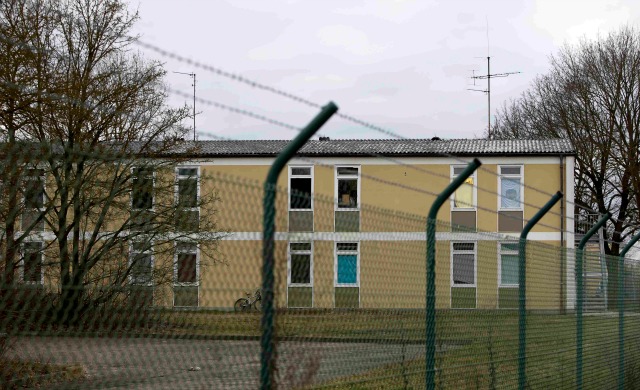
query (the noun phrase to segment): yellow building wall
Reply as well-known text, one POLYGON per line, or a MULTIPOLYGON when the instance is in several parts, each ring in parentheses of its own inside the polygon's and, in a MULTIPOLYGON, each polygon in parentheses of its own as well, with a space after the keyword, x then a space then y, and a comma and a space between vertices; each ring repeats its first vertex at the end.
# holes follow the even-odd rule
MULTIPOLYGON (((361 199, 361 232, 424 232, 426 215, 436 195, 450 183, 450 164, 418 165, 413 168, 400 165, 361 165, 360 195, 361 199)), ((360 302, 362 308, 422 308, 425 301, 425 286, 426 250, 424 241, 387 241, 361 240, 360 245, 360 302)), ((220 200, 215 206, 220 228, 231 233, 262 232, 262 214, 263 182, 270 167, 265 165, 201 165, 201 193, 217 193, 220 200)), ((228 239, 219 241, 219 263, 201 253, 200 307, 231 307, 235 300, 260 287, 262 280, 262 241, 255 238, 251 240, 228 239)), ((531 243, 528 251, 527 270, 528 309, 560 308, 562 295, 561 264, 556 241, 531 243)), ((560 187, 560 170, 557 164, 540 165, 524 164, 525 201, 524 218, 529 220, 560 187), (533 188, 543 189, 543 194, 533 188)), ((318 308, 334 308, 335 242, 316 240, 314 244, 313 265, 313 305, 318 308)), ((496 241, 479 241, 477 251, 477 307, 489 309, 497 306, 498 282, 498 255, 496 241)), ((489 164, 477 172, 477 211, 478 231, 497 231, 497 214, 498 198, 498 166, 489 164)), ((314 232, 334 232, 335 171, 331 169, 314 167, 314 232)), ((450 308, 450 241, 438 241, 437 246, 437 308, 450 308)), ((276 241, 276 305, 286 307, 287 279, 287 241, 276 241)), ((288 174, 286 170, 279 176, 276 225, 279 232, 288 231, 288 174)), ((560 206, 556 205, 532 231, 537 232, 557 232, 560 227, 560 206)), ((155 292, 155 304, 172 306, 171 283, 155 292)), ((54 290, 57 285, 57 270, 46 270, 45 285, 54 290)), ((445 202, 437 218, 447 224, 450 218, 450 202, 445 202)), ((155 258, 157 266, 173 261, 173 256, 168 254, 155 258)), ((172 173, 159 173, 161 181, 170 182, 173 178, 172 173)))
POLYGON ((334 243, 330 241, 314 241, 314 252, 313 256, 314 266, 313 273, 314 277, 313 288, 313 304, 315 308, 334 308, 334 243))
POLYGON ((320 167, 315 167, 314 172, 314 231, 334 231, 334 199, 335 183, 333 170, 320 167))
MULTIPOLYGON (((426 216, 431 205, 439 192, 447 186, 450 181, 449 165, 417 165, 413 166, 391 165, 362 165, 361 170, 361 204, 363 205, 361 227, 361 231, 414 231, 425 230, 412 222, 407 222, 398 217, 395 226, 390 226, 386 223, 390 215, 389 211, 400 214, 407 214, 408 219, 415 219, 421 216, 426 216)), ((438 219, 449 220, 448 214, 450 207, 448 202, 439 210, 438 219)))
POLYGON ((480 169, 476 171, 477 185, 477 223, 478 231, 493 232, 497 232, 497 216, 496 212, 498 205, 498 177, 496 176, 498 169, 496 164, 488 164, 482 165, 480 169))
MULTIPOLYGON (((559 164, 553 165, 524 165, 524 183, 528 186, 524 188, 525 209, 524 216, 525 220, 531 219, 551 198, 556 192, 561 190, 560 179, 560 169, 559 164)), ((559 231, 561 222, 560 214, 561 210, 559 201, 538 223, 532 230, 532 232, 559 231)))
POLYGON ((477 241, 477 271, 476 275, 477 295, 477 309, 493 309, 497 308, 498 294, 498 254, 496 241, 477 241))
MULTIPOLYGON (((201 170, 201 184, 200 191, 206 193, 217 192, 220 201, 215 205, 220 226, 230 232, 253 232, 262 231, 263 205, 263 199, 264 193, 263 184, 269 169, 267 165, 202 165, 201 170)), ((278 187, 276 202, 277 215, 276 220, 277 231, 287 231, 287 225, 287 172, 282 172, 277 183, 278 187)))
MULTIPOLYGON (((252 293, 262 286, 262 240, 222 240, 218 249, 223 262, 214 264, 201 253, 201 265, 200 306, 209 307, 232 307, 237 298, 246 297, 246 292, 252 293)), ((286 303, 287 263, 286 241, 276 241, 275 252, 276 271, 275 275, 276 293, 276 305, 284 307, 286 303)))

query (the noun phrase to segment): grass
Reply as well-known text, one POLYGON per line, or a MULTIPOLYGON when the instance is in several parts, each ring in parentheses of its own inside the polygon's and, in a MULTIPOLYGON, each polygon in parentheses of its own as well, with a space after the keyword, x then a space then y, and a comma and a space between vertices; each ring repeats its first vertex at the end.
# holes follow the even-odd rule
POLYGON ((2 359, 0 362, 0 387, 4 390, 23 388, 44 388, 50 385, 79 380, 85 377, 84 369, 79 365, 56 365, 37 362, 27 362, 23 361, 2 359))
MULTIPOLYGON (((437 389, 481 389, 518 387, 518 317, 516 311, 478 311, 450 310, 437 313, 437 336, 441 351, 437 355, 437 389)), ((422 311, 359 311, 292 311, 279 313, 276 319, 276 337, 326 338, 352 340, 385 340, 389 342, 422 343, 425 337, 425 319, 422 311)), ((576 324, 574 315, 541 314, 529 313, 527 321, 527 383, 530 389, 575 388, 576 356, 576 324)), ((583 358, 583 381, 585 389, 611 388, 617 386, 618 354, 618 319, 616 315, 586 315, 584 319, 583 358)), ((408 361, 401 361, 357 375, 343 378, 322 384, 316 387, 346 389, 405 388, 424 388, 425 359, 419 358, 408 361)), ((174 313, 167 317, 176 329, 186 325, 191 334, 210 335, 233 335, 256 336, 260 334, 260 315, 256 313, 174 313)), ((640 315, 627 315, 625 324, 628 378, 638 376, 640 367, 640 315)))
MULTIPOLYGON (((437 313, 437 342, 439 347, 436 359, 437 389, 471 389, 516 388, 518 378, 518 316, 516 311, 444 310, 437 313)), ((423 344, 425 339, 425 315, 421 310, 368 310, 340 311, 322 310, 300 311, 277 312, 275 333, 277 338, 308 338, 352 341, 381 340, 396 344, 423 344)), ((576 353, 575 315, 529 313, 527 320, 527 383, 530 389, 575 389, 576 353)), ((229 313, 202 311, 181 311, 159 310, 147 312, 143 321, 131 320, 121 327, 113 323, 105 325, 106 334, 150 333, 180 337, 224 337, 228 336, 257 337, 261 335, 261 313, 229 313)), ((586 315, 584 319, 584 355, 583 369, 585 389, 616 388, 618 365, 618 315, 586 315)), ((399 388, 424 388, 425 358, 411 358, 402 354, 398 361, 357 375, 346 377, 315 385, 316 388, 356 389, 399 388)), ((625 321, 627 378, 640 382, 640 315, 629 313, 625 321)), ((93 326, 90 331, 101 330, 102 326, 93 326)))

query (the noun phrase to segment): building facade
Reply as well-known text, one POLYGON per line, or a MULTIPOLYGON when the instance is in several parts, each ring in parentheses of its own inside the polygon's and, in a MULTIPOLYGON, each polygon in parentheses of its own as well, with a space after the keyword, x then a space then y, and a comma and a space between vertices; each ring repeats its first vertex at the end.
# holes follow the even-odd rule
MULTIPOLYGON (((277 307, 330 309, 339 308, 388 309, 424 308, 426 276, 426 216, 437 195, 476 157, 483 164, 439 210, 436 239, 436 303, 438 308, 483 309, 512 309, 517 307, 518 271, 518 238, 524 225, 558 190, 565 196, 530 233, 527 260, 527 308, 547 310, 572 309, 575 298, 573 259, 566 250, 574 247, 573 222, 573 197, 575 153, 568 140, 310 140, 279 176, 276 204, 276 303, 277 307)), ((167 159, 180 155, 180 162, 170 174, 175 187, 174 199, 184 220, 196 224, 205 216, 216 219, 217 232, 200 232, 204 240, 216 240, 215 253, 203 250, 198 244, 176 240, 171 248, 158 251, 153 244, 129 243, 130 272, 129 283, 146 291, 148 302, 156 306, 230 309, 238 298, 262 285, 262 254, 263 184, 270 166, 289 141, 246 140, 242 141, 198 141, 190 144, 188 155, 179 150, 162 156, 167 159), (172 281, 156 288, 153 273, 162 264, 173 264, 172 281), (214 211, 201 209, 197 200, 205 194, 218 196, 214 211)), ((42 266, 48 234, 44 231, 22 245, 22 282, 55 286, 55 281, 47 280, 42 266)), ((163 201, 153 196, 159 173, 140 169, 132 174, 131 208, 137 211, 151 210, 163 201)), ((25 204, 34 210, 42 207, 46 178, 34 171, 32 189, 25 192, 25 204)))
MULTIPOLYGON (((278 183, 276 226, 276 302, 279 307, 300 308, 421 308, 425 302, 426 216, 435 198, 464 168, 475 157, 484 163, 441 209, 438 215, 437 251, 437 307, 442 308, 515 308, 518 285, 517 239, 525 223, 559 190, 566 195, 528 236, 533 244, 528 259, 528 307, 533 309, 558 310, 573 307, 573 261, 562 248, 573 248, 573 208, 574 152, 570 144, 562 140, 525 141, 451 140, 328 140, 310 140, 281 174, 278 183)), ((192 159, 201 177, 200 191, 217 191, 221 200, 217 214, 226 233, 219 246, 223 263, 201 270, 199 306, 229 308, 237 297, 260 286, 262 267, 262 184, 272 163, 288 141, 202 141, 199 154, 192 159)))

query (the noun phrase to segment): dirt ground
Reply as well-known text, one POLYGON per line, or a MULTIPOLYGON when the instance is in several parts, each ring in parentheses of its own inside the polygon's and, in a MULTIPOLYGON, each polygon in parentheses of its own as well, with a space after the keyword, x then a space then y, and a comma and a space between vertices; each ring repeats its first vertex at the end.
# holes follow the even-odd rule
MULTIPOLYGON (((80 383, 64 384, 63 388, 126 389, 250 389, 259 387, 260 355, 259 340, 212 340, 145 338, 89 338, 67 337, 22 337, 15 340, 14 347, 10 353, 15 358, 62 364, 80 364, 86 369, 87 379, 80 383)), ((282 388, 291 388, 306 384, 319 383, 338 377, 351 375, 385 365, 424 356, 424 346, 394 344, 286 341, 278 344, 277 376, 282 388)))

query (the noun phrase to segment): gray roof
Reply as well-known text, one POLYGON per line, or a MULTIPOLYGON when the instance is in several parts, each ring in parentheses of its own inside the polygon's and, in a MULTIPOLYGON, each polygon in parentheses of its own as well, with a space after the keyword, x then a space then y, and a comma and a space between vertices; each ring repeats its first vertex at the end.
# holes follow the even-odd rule
MULTIPOLYGON (((553 155, 574 155, 575 151, 570 142, 562 139, 526 140, 451 139, 445 140, 416 139, 337 139, 333 140, 309 140, 296 155, 303 156, 325 157, 340 156, 377 156, 432 157, 449 155, 458 156, 553 155)), ((189 149, 188 154, 200 157, 268 157, 275 156, 281 152, 290 141, 286 140, 207 140, 203 141, 189 141, 174 150, 178 154, 182 154, 189 149)))

